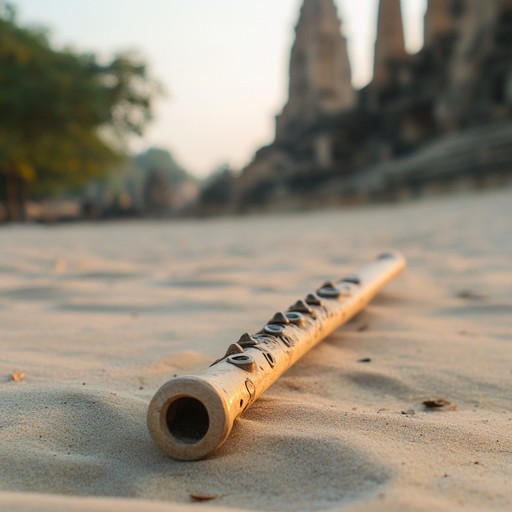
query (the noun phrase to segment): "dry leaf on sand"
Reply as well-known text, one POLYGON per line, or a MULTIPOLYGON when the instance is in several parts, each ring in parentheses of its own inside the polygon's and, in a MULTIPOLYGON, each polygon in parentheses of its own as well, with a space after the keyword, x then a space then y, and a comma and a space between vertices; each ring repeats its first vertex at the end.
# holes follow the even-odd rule
POLYGON ((190 498, 195 501, 202 502, 209 501, 213 500, 217 498, 216 496, 206 495, 194 494, 190 494, 190 498))
POLYGON ((24 379, 25 378, 25 374, 21 372, 17 371, 13 371, 10 375, 9 377, 9 381, 16 382, 18 382, 24 379))
POLYGON ((456 404, 454 404, 443 398, 438 398, 436 399, 426 400, 422 402, 425 408, 433 410, 446 410, 455 411, 457 408, 456 404))

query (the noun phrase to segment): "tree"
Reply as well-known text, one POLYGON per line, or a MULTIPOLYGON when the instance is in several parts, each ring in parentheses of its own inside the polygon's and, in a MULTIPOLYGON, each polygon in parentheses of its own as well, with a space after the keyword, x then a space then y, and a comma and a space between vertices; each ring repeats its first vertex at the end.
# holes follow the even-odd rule
POLYGON ((149 77, 147 67, 138 55, 124 53, 117 55, 109 62, 103 63, 93 54, 79 54, 69 49, 59 50, 52 48, 44 31, 18 26, 14 8, 0 1, 0 201, 3 194, 9 218, 16 218, 23 216, 22 204, 29 195, 39 196, 72 189, 104 174, 114 162, 122 158, 129 136, 141 135, 152 116, 152 100, 159 91, 158 85, 149 77))
POLYGON ((184 181, 193 180, 195 179, 182 167, 177 163, 173 156, 168 150, 154 147, 153 147, 137 155, 133 159, 133 163, 139 171, 146 174, 156 168, 160 169, 166 176, 173 185, 179 184, 184 181))
POLYGON ((218 166, 204 182, 196 210, 196 214, 203 215, 219 214, 226 211, 226 206, 232 201, 233 197, 234 184, 236 179, 233 171, 227 163, 218 166))
POLYGON ((143 193, 145 212, 152 214, 164 214, 170 211, 173 193, 170 181, 162 170, 158 168, 153 168, 148 173, 145 180, 143 193))

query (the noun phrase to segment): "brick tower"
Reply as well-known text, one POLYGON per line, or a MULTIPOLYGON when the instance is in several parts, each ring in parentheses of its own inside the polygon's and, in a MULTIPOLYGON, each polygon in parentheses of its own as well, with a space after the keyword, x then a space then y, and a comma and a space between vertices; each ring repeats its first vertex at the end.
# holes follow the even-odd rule
POLYGON ((400 0, 380 0, 378 14, 377 34, 375 47, 373 84, 377 86, 383 85, 389 80, 390 72, 390 61, 404 57, 406 53, 404 39, 404 33, 401 9, 400 0))
POLYGON ((355 94, 351 81, 351 70, 347 50, 346 38, 341 35, 341 23, 333 0, 304 0, 296 30, 296 38, 291 52, 290 69, 289 98, 281 114, 276 118, 276 139, 286 138, 287 133, 300 126, 307 126, 324 116, 338 113, 353 106, 355 102, 355 94))

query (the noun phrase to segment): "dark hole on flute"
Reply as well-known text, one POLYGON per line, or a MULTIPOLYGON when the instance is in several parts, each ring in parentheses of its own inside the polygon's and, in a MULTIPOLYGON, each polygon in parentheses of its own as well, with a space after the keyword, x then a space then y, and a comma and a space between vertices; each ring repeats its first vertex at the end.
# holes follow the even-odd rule
POLYGON ((184 397, 176 400, 169 406, 166 416, 166 421, 169 432, 176 440, 185 444, 195 444, 204 438, 209 428, 209 418, 208 413, 205 407, 199 400, 189 397, 184 397))

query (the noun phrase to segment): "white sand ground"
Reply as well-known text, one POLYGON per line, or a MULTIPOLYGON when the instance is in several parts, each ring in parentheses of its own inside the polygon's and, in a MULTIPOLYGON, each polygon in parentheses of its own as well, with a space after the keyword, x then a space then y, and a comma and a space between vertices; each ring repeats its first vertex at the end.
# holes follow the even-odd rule
POLYGON ((512 195, 511 191, 478 196, 450 198, 400 206, 259 218, 170 223, 143 222, 97 225, 8 227, 0 229, 0 511, 147 511, 228 510, 459 511, 512 510, 512 195), (283 309, 324 281, 355 270, 386 248, 400 249, 409 260, 409 269, 354 320, 307 355, 246 412, 221 450, 204 462, 180 463, 169 459, 153 445, 145 425, 146 407, 154 392, 170 375, 200 372, 244 331, 257 331, 275 310, 283 309), (424 409, 422 401, 440 396, 457 406, 434 412, 424 409), (216 497, 207 503, 193 503, 191 493, 216 497), (26 374, 20 382, 8 381, 13 370, 26 374))

